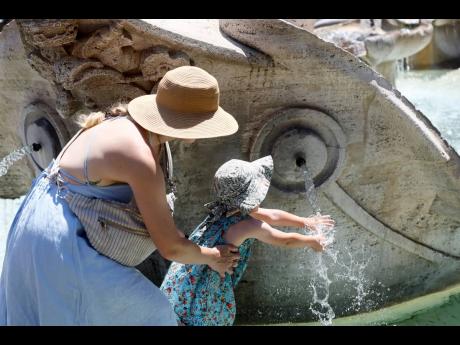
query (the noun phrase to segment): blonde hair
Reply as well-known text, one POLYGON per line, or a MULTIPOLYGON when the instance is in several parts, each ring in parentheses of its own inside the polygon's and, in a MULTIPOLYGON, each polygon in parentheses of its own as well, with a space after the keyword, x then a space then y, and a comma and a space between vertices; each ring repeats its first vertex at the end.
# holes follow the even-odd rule
POLYGON ((109 108, 106 112, 101 111, 95 112, 85 115, 80 116, 77 122, 81 127, 86 129, 90 128, 99 124, 106 119, 107 116, 111 117, 127 115, 130 116, 127 108, 128 104, 126 103, 117 103, 109 108))

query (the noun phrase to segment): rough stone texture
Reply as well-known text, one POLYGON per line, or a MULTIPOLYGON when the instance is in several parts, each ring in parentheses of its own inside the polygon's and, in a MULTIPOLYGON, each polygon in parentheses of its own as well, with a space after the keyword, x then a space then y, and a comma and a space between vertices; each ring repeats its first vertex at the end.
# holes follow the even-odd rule
MULTIPOLYGON (((47 103, 54 107, 55 97, 49 82, 41 77, 36 71, 31 68, 26 59, 26 56, 15 21, 7 24, 0 33, 0 119, 2 126, 0 133, 0 158, 6 156, 9 152, 22 146, 21 136, 23 131, 22 120, 22 112, 27 105, 37 100, 47 103)), ((0 198, 16 198, 26 193, 30 186, 34 171, 31 162, 23 159, 12 166, 6 175, 0 178, 0 198)))
POLYGON ((75 40, 77 33, 77 20, 73 19, 66 20, 52 19, 47 19, 45 20, 22 20, 21 23, 23 36, 26 41, 34 46, 42 48, 59 47, 72 42, 75 40))
MULTIPOLYGON (((258 157, 257 142, 264 139, 264 125, 268 123, 284 126, 282 115, 298 109, 299 122, 286 130, 296 129, 306 123, 316 124, 314 139, 329 124, 317 120, 314 114, 321 113, 341 128, 333 136, 343 136, 343 159, 327 167, 334 178, 320 186, 319 202, 324 214, 331 214, 337 221, 337 245, 344 260, 348 251, 371 258, 366 273, 371 288, 380 293, 372 308, 418 296, 460 280, 460 220, 458 216, 460 181, 460 158, 428 120, 392 87, 390 83, 355 56, 287 21, 275 20, 77 20, 78 34, 75 41, 65 45, 65 57, 60 46, 54 47, 56 54, 44 53, 41 47, 25 40, 26 51, 35 53, 46 62, 37 68, 48 81, 43 79, 27 65, 15 24, 11 24, 0 34, 7 39, 0 40, 2 56, 1 77, 2 116, 8 121, 1 134, 12 139, 5 151, 21 145, 13 131, 16 127, 21 109, 34 100, 48 101, 55 106, 58 88, 67 91, 68 100, 74 99, 81 112, 85 107, 100 108, 119 97, 154 92, 157 79, 168 69, 158 60, 179 61, 204 68, 219 80, 222 107, 237 117, 241 130, 234 136, 199 141, 191 145, 176 142, 172 144, 179 199, 176 204, 175 217, 178 227, 189 234, 205 215, 204 203, 209 201, 212 176, 219 165, 232 158, 246 159, 258 157), (84 47, 99 47, 104 47, 99 55, 83 55, 84 47), (118 53, 118 61, 109 61, 106 49, 118 53), (132 68, 136 59, 139 51, 139 67, 132 68), (73 56, 73 46, 81 55, 73 56), (101 33, 99 42, 94 31, 101 33), (270 122, 278 117, 283 121, 270 122)), ((307 250, 287 250, 256 243, 248 270, 237 290, 238 322, 285 322, 312 318, 308 306, 312 296, 308 284, 311 277, 308 267, 312 253, 307 250)), ((303 215, 312 213, 303 193, 283 190, 272 186, 262 206, 280 208, 303 215)), ((353 291, 341 281, 333 285, 330 300, 338 316, 353 313, 349 306, 353 291)), ((156 282, 166 264, 158 257, 153 257, 141 269, 156 282)), ((72 23, 60 26, 52 21, 54 37, 69 39, 72 23)), ((25 190, 1 179, 1 189, 20 194, 25 190)), ((287 171, 296 165, 294 154, 290 159, 278 160, 287 171)), ((311 164, 320 168, 325 159, 323 155, 311 164)), ((42 22, 39 32, 48 32, 42 22)), ((304 149, 287 140, 297 150, 304 149)), ((329 139, 320 137, 326 145, 329 139)), ((300 179, 294 173, 289 178, 300 179)), ((16 166, 17 172, 26 167, 16 166)))

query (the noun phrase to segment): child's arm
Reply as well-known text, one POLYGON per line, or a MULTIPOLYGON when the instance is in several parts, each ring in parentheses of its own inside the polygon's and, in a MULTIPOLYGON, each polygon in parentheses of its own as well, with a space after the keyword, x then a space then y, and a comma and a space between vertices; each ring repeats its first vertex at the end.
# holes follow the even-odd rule
POLYGON ((318 225, 322 225, 327 228, 332 228, 335 224, 334 220, 328 215, 315 216, 307 217, 300 217, 285 211, 277 209, 268 209, 257 207, 249 214, 254 218, 267 223, 268 224, 276 226, 285 226, 296 227, 301 228, 306 227, 311 230, 316 231, 318 225))
POLYGON ((316 251, 323 251, 324 249, 322 243, 326 238, 322 235, 304 235, 296 233, 286 233, 273 228, 268 224, 262 221, 254 219, 247 219, 231 226, 224 236, 224 240, 229 243, 239 246, 248 238, 254 238, 271 245, 283 247, 293 248, 310 247, 316 251))

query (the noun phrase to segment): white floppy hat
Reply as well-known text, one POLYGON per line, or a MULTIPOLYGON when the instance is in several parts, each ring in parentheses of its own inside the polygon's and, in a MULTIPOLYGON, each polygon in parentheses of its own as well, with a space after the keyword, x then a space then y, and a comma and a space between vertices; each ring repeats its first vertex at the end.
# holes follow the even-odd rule
POLYGON ((268 192, 273 171, 273 160, 270 155, 251 162, 237 159, 233 159, 223 164, 215 173, 213 189, 217 199, 216 201, 220 204, 226 205, 228 209, 237 208, 244 214, 248 214, 264 200, 268 192))

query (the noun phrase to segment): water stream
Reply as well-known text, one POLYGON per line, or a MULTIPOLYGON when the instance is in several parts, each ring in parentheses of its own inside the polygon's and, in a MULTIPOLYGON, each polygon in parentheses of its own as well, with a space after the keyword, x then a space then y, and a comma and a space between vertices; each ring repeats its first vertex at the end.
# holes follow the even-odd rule
POLYGON ((32 144, 15 150, 10 153, 6 156, 0 161, 0 177, 6 175, 10 167, 17 161, 23 158, 26 154, 31 154, 34 150, 34 144, 32 144))
MULTIPOLYGON (((335 234, 337 228, 329 229, 319 226, 315 232, 309 232, 308 229, 304 229, 307 234, 320 234, 324 235, 326 239, 323 243, 326 247, 323 253, 314 253, 311 258, 312 279, 308 282, 313 294, 313 298, 309 308, 317 319, 322 325, 332 325, 332 322, 335 317, 335 313, 328 300, 330 295, 330 286, 335 282, 340 281, 345 282, 353 293, 352 299, 347 311, 351 312, 362 311, 371 308, 376 296, 373 295, 370 286, 380 284, 379 282, 369 282, 365 274, 365 271, 370 259, 364 256, 364 248, 360 251, 354 251, 353 253, 349 251, 339 253, 334 246, 335 234)), ((306 196, 309 203, 315 215, 321 216, 321 210, 318 204, 317 194, 313 180, 308 168, 304 167, 304 173, 306 196)))

